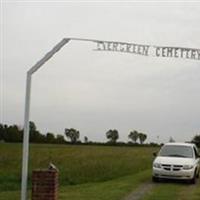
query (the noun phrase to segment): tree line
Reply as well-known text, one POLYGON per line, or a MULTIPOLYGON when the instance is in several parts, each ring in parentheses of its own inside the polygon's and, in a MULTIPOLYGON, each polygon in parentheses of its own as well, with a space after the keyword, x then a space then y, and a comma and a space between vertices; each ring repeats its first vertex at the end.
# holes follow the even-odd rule
MULTIPOLYGON (((32 143, 47 143, 64 144, 68 143, 75 144, 100 144, 105 145, 103 144, 110 145, 143 145, 147 138, 147 134, 134 130, 129 132, 128 137, 131 141, 127 143, 123 142, 116 142, 119 138, 119 134, 118 130, 114 129, 111 129, 106 132, 105 135, 108 140, 108 142, 104 143, 89 141, 88 137, 84 135, 84 142, 80 141, 80 132, 74 128, 67 128, 64 130, 64 134, 60 134, 55 135, 54 133, 49 132, 45 134, 40 133, 40 132, 37 128, 34 122, 30 121, 29 124, 30 139, 28 140, 32 143), (64 136, 65 135, 68 140, 67 139, 66 141, 64 136)), ((23 140, 23 130, 20 126, 14 125, 0 124, 0 141, 9 142, 22 142, 23 140)), ((191 142, 196 143, 200 148, 200 135, 195 135, 191 141, 191 142)), ((155 143, 150 143, 150 145, 158 145, 155 143)))
MULTIPOLYGON (((80 140, 80 132, 77 130, 73 128, 66 128, 63 135, 59 134, 55 135, 55 134, 49 132, 45 134, 40 133, 40 132, 37 128, 34 122, 30 121, 29 124, 29 133, 30 133, 29 137, 29 141, 32 143, 55 143, 59 144, 70 143, 74 144, 77 143, 82 143, 80 140), (64 134, 65 135, 68 140, 65 140, 64 134)), ((23 128, 17 125, 14 125, 0 124, 0 141, 9 142, 22 142, 23 140, 23 128)), ((138 140, 140 144, 143 144, 147 137, 147 135, 136 131, 131 131, 129 135, 128 136, 132 141, 132 142, 136 144, 138 140)), ((105 134, 109 144, 116 144, 118 139, 119 139, 119 132, 115 129, 110 129, 105 134)), ((93 143, 92 141, 89 141, 88 137, 84 135, 84 143, 93 143)), ((99 142, 94 142, 94 143, 98 143, 99 142)))
MULTIPOLYGON (((64 136, 59 134, 55 136, 55 134, 49 132, 44 135, 45 134, 41 134, 39 130, 37 130, 37 128, 34 122, 30 121, 29 124, 29 130, 30 134, 29 137, 29 141, 32 143, 52 143, 63 144, 66 142, 64 138, 64 136)), ((0 141, 15 143, 16 142, 22 142, 23 140, 23 128, 17 125, 14 125, 0 124, 0 141)))
MULTIPOLYGON (((135 131, 131 131, 127 138, 129 138, 135 143, 137 143, 137 140, 139 140, 140 144, 143 144, 146 139, 147 139, 147 135, 146 134, 135 131)), ((76 143, 79 139, 80 135, 79 131, 73 128, 69 128, 71 129, 65 129, 65 134, 68 139, 72 142, 70 143, 76 143)), ((115 144, 116 144, 118 139, 119 139, 119 135, 118 130, 114 129, 111 129, 106 132, 106 138, 108 139, 108 143, 115 144)), ((84 142, 87 143, 88 141, 88 139, 86 135, 84 138, 84 142)))

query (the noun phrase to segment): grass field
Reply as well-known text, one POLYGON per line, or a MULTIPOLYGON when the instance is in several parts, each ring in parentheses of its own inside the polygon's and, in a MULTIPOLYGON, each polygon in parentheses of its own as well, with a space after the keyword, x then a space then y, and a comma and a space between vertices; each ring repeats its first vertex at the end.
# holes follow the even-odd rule
MULTIPOLYGON (((59 200, 63 200, 67 199, 74 200, 120 200, 132 191, 136 189, 142 184, 151 180, 151 165, 153 158, 152 153, 157 150, 156 148, 146 147, 118 147, 96 146, 81 146, 59 145, 39 145, 33 144, 30 148, 30 156, 29 177, 31 174, 32 169, 42 168, 46 168, 51 161, 58 167, 59 171, 60 186, 59 191, 59 200)), ((0 143, 0 200, 11 200, 20 198, 21 156, 22 146, 19 144, 6 144, 0 143)), ((200 187, 198 183, 196 186, 191 186, 187 184, 177 183, 160 183, 155 185, 149 193, 145 195, 144 200, 199 200, 200 198, 200 187)), ((31 187, 29 179, 29 190, 31 187)))

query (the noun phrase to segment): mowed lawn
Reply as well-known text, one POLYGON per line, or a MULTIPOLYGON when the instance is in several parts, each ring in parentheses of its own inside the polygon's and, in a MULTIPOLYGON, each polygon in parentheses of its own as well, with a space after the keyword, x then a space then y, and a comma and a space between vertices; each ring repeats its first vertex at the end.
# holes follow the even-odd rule
MULTIPOLYGON (((48 167, 49 162, 53 162, 59 169, 59 179, 60 184, 59 191, 59 200, 63 200, 67 199, 74 200, 120 200, 132 191, 136 189, 142 184, 151 181, 151 165, 153 158, 152 153, 158 150, 157 148, 149 147, 118 147, 96 146, 61 145, 31 144, 30 149, 29 176, 30 178, 31 176, 32 169, 44 168, 48 167)), ((20 198, 21 160, 21 156, 22 146, 19 144, 8 144, 0 143, 0 200, 11 200, 20 198)), ((145 195, 144 200, 163 200, 167 199, 174 200, 200 200, 200 185, 192 186, 181 183, 160 183, 154 185, 152 190, 145 195)), ((31 187, 31 180, 29 180, 29 190, 31 187)))

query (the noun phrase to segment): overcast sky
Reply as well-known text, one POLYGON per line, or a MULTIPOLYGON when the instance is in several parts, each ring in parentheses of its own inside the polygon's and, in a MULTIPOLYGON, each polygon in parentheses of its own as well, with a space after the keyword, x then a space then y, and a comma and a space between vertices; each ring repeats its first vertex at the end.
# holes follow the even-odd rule
MULTIPOLYGON (((51 132, 58 134, 64 134, 64 129, 73 127, 79 130, 82 138, 87 135, 89 140, 106 141, 105 132, 110 129, 118 129, 120 136, 120 141, 128 141, 127 136, 131 130, 137 130, 146 133, 149 141, 158 141, 163 142, 168 141, 171 135, 176 141, 190 140, 196 134, 200 134, 200 61, 172 58, 149 57, 115 52, 107 52, 93 51, 95 44, 90 42, 71 41, 33 76, 31 100, 31 119, 42 133, 51 132)), ((24 107, 26 71, 32 67, 49 50, 64 37, 74 37, 89 38, 165 46, 175 46, 195 48, 200 48, 200 3, 118 3, 111 3, 99 2, 95 3, 46 2, 33 1, 26 3, 22 1, 6 1, 2 2, 1 23, 1 109, 1 123, 24 125, 24 107)))

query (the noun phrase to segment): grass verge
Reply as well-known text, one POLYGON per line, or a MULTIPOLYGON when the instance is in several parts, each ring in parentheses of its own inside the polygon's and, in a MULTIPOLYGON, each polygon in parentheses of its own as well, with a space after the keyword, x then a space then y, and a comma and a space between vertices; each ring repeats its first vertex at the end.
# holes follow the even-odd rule
MULTIPOLYGON (((72 185, 64 186, 60 187, 59 194, 59 200, 67 200, 65 199, 75 200, 120 200, 129 193, 137 188, 140 184, 145 182, 149 180, 151 172, 150 170, 146 170, 133 175, 132 175, 119 178, 108 181, 100 182, 89 183, 76 185, 72 185)), ((0 200, 7 200, 20 199, 20 191, 3 191, 5 192, 0 192, 0 200)), ((30 197, 30 192, 29 195, 30 197)))
POLYGON ((188 183, 180 182, 160 182, 162 183, 157 183, 153 189, 143 200, 184 200, 199 200, 200 198, 200 183, 195 184, 197 185, 192 185, 188 183))

